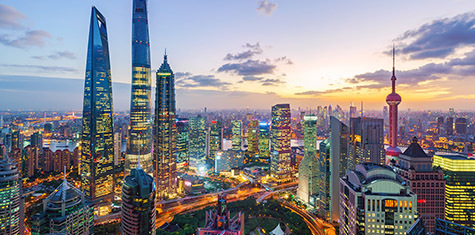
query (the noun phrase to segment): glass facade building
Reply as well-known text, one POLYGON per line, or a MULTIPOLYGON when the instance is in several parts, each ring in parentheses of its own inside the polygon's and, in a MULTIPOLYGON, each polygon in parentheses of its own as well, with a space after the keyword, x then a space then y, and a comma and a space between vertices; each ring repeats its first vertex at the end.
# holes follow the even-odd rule
POLYGON ((21 182, 18 170, 16 164, 7 160, 2 160, 0 163, 0 234, 23 234, 24 228, 23 224, 24 222, 23 205, 21 193, 21 182))
POLYGON ((466 155, 456 154, 446 154, 442 155, 436 153, 433 157, 432 167, 439 167, 443 170, 446 181, 445 190, 445 220, 446 220, 468 227, 475 228, 475 159, 467 157, 466 155))
POLYGON ((122 234, 129 235, 154 235, 156 228, 156 215, 155 202, 156 190, 154 181, 152 177, 144 172, 139 163, 137 169, 132 169, 129 175, 125 177, 122 189, 121 223, 122 234))
POLYGON ((213 121, 210 123, 209 134, 209 152, 208 156, 207 163, 211 165, 214 165, 215 161, 216 152, 222 149, 222 142, 223 130, 221 121, 213 121))
POLYGON ((248 149, 249 155, 252 159, 253 158, 259 153, 259 121, 257 120, 251 120, 248 127, 248 149))
POLYGON ((271 135, 271 152, 275 151, 278 153, 277 157, 271 158, 271 176, 277 179, 284 180, 288 179, 290 172, 290 165, 291 143, 291 119, 290 104, 278 104, 273 106, 272 107, 272 112, 271 135))
POLYGON ((129 133, 127 140, 127 152, 125 162, 125 175, 137 166, 138 156, 140 154, 142 167, 147 174, 153 175, 152 138, 151 96, 151 71, 150 52, 147 10, 147 0, 133 0, 133 7, 132 32, 132 82, 130 114, 129 133))
POLYGON ((318 192, 317 207, 319 216, 329 221, 330 211, 330 160, 331 142, 329 137, 320 143, 319 149, 318 164, 319 168, 318 177, 318 181, 320 182, 318 192))
POLYGON ((155 175, 157 190, 157 199, 159 200, 170 197, 176 193, 177 183, 176 161, 177 163, 176 148, 177 144, 176 140, 177 136, 176 121, 175 92, 174 74, 167 61, 167 55, 165 55, 163 63, 156 73, 156 89, 154 137, 154 157, 156 164, 155 175))
POLYGON ((304 157, 301 162, 299 166, 299 172, 297 196, 302 200, 307 203, 315 207, 315 200, 311 200, 311 197, 317 195, 319 188, 319 168, 317 158, 317 123, 316 125, 317 117, 315 116, 304 116, 304 157))
POLYGON ((189 137, 190 141, 189 151, 190 161, 190 166, 195 168, 199 168, 205 165, 206 161, 207 141, 206 117, 198 116, 190 118, 189 122, 190 128, 190 133, 189 137))
POLYGON ((238 120, 233 120, 232 123, 232 149, 235 150, 241 150, 242 130, 242 121, 238 120))
POLYGON ((177 163, 183 163, 188 162, 189 164, 189 146, 190 142, 189 137, 190 130, 189 129, 189 120, 187 119, 178 119, 176 123, 177 133, 177 163))
POLYGON ((112 201, 114 192, 113 165, 114 156, 113 115, 112 98, 111 75, 106 23, 104 16, 93 6, 91 17, 86 70, 82 126, 81 147, 81 164, 80 168, 81 184, 81 189, 84 193, 86 197, 94 202, 103 201, 112 201))
POLYGON ((264 162, 269 163, 269 152, 270 146, 269 137, 270 127, 268 123, 264 122, 260 122, 259 125, 259 159, 264 162))

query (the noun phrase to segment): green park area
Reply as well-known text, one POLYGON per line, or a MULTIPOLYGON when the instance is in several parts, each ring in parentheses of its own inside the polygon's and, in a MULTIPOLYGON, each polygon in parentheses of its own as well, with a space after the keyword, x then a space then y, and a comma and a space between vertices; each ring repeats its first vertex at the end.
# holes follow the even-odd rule
MULTIPOLYGON (((292 212, 288 209, 284 207, 276 200, 269 200, 265 203, 258 204, 255 199, 249 198, 244 200, 235 202, 228 203, 226 208, 231 212, 231 217, 240 212, 244 213, 245 221, 245 234, 250 234, 250 232, 259 228, 264 230, 266 234, 273 230, 280 221, 283 230, 285 230, 287 226, 293 234, 305 235, 311 233, 303 219, 298 215, 292 212)), ((157 235, 190 235, 196 233, 197 227, 203 227, 205 222, 205 212, 217 207, 207 207, 205 209, 184 214, 180 214, 175 216, 171 224, 175 225, 176 224, 180 229, 174 232, 168 232, 161 229, 157 229, 157 235)))

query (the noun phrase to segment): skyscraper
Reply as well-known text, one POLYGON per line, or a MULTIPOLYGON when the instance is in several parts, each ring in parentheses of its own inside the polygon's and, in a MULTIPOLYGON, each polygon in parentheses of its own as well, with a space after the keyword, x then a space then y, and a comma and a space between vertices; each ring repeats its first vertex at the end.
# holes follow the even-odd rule
POLYGON ((21 182, 19 173, 15 163, 10 161, 8 159, 0 161, 0 229, 0 233, 9 235, 24 234, 24 207, 24 203, 21 194, 21 182))
POLYGON ((94 219, 93 210, 86 201, 83 193, 67 181, 65 176, 63 183, 59 186, 43 202, 43 212, 35 215, 32 218, 32 234, 60 233, 65 234, 93 234, 94 219))
POLYGON ((176 124, 175 89, 173 72, 170 67, 167 60, 167 55, 165 55, 163 62, 156 74, 156 89, 154 137, 154 157, 156 165, 155 170, 155 177, 157 188, 157 199, 160 200, 171 196, 176 193, 177 182, 176 163, 176 139, 177 135, 176 124))
POLYGON ((189 120, 190 127, 190 151, 189 149, 190 157, 190 166, 195 168, 199 168, 204 166, 206 162, 206 147, 207 143, 206 138, 207 134, 206 125, 206 118, 201 116, 193 117, 189 120))
POLYGON ((384 137, 384 120, 376 118, 358 117, 350 119, 350 143, 348 152, 349 158, 349 169, 353 168, 357 164, 365 162, 371 162, 377 164, 385 164, 384 137))
POLYGON ((209 131, 209 152, 207 162, 207 164, 212 165, 210 166, 214 165, 215 161, 216 152, 222 149, 222 138, 223 132, 222 125, 220 121, 211 121, 209 131))
POLYGON ((455 121, 455 133, 458 135, 465 135, 467 131, 467 119, 465 118, 457 118, 455 121))
POLYGON ((475 159, 461 154, 435 154, 433 157, 432 167, 439 167, 443 170, 446 181, 445 190, 445 220, 447 220, 468 227, 475 228, 475 159))
POLYGON ((317 117, 312 115, 310 116, 304 116, 304 157, 300 163, 299 168, 299 178, 298 180, 299 184, 297 192, 297 196, 302 200, 310 205, 315 206, 316 204, 316 195, 318 194, 319 186, 319 168, 317 158, 317 128, 316 123, 317 117))
POLYGON ((317 207, 318 209, 318 215, 328 220, 330 219, 330 198, 331 200, 330 193, 330 165, 331 161, 330 157, 331 147, 331 141, 330 137, 320 143, 319 149, 318 164, 319 169, 318 172, 318 181, 319 183, 317 207))
POLYGON ((393 46, 393 68, 391 80, 392 82, 392 93, 387 96, 386 101, 389 106, 389 146, 386 150, 387 160, 386 158, 386 163, 393 159, 397 161, 397 158, 402 151, 397 147, 398 129, 397 131, 398 125, 398 106, 401 102, 401 96, 396 93, 396 86, 395 65, 395 50, 393 46))
POLYGON ((333 116, 330 116, 330 127, 331 131, 330 136, 330 155, 329 184, 330 205, 328 206, 329 210, 329 221, 338 221, 339 215, 339 199, 340 195, 339 178, 343 177, 349 169, 348 166, 348 157, 347 159, 348 147, 349 131, 347 126, 343 123, 333 116))
MULTIPOLYGON (((106 23, 104 16, 94 7, 92 8, 86 70, 84 98, 81 146, 81 189, 87 198, 96 203, 100 201, 112 201, 114 192, 113 167, 114 146, 113 133, 113 117, 112 98, 111 75, 106 23)), ((104 207, 98 213, 106 212, 104 207)))
POLYGON ((242 121, 238 120, 233 120, 232 123, 232 146, 233 150, 241 150, 242 131, 242 121))
POLYGON ((259 157, 260 161, 262 161, 266 163, 269 163, 269 148, 270 150, 269 134, 270 128, 268 123, 264 122, 260 122, 259 125, 259 151, 259 157))
POLYGON ((150 53, 147 8, 147 0, 133 0, 132 38, 132 79, 131 102, 130 114, 129 135, 127 139, 127 152, 125 162, 125 175, 137 166, 138 155, 141 156, 143 170, 148 174, 153 175, 152 138, 151 98, 151 72, 150 53))
POLYGON ((257 153, 258 155, 259 149, 259 124, 258 120, 251 120, 248 126, 248 148, 249 156, 252 158, 254 158, 257 153))
POLYGON ((275 178, 282 180, 286 179, 289 176, 290 172, 291 134, 291 119, 290 104, 278 104, 273 106, 272 107, 272 112, 271 135, 271 152, 277 151, 278 155, 271 158, 271 175, 275 178))
POLYGON ((144 172, 140 164, 140 159, 138 159, 138 164, 136 169, 132 169, 129 175, 125 177, 122 189, 121 225, 123 234, 130 235, 140 234, 141 235, 155 234, 156 216, 155 202, 156 190, 154 181, 152 177, 144 172))
POLYGON ((187 119, 182 118, 177 120, 176 124, 177 132, 177 163, 189 163, 189 149, 190 141, 189 137, 190 131, 189 120, 187 119))

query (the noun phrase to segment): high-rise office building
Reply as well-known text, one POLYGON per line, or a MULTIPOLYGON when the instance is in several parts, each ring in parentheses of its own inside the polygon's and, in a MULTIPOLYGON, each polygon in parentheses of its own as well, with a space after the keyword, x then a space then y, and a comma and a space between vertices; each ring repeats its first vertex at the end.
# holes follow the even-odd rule
POLYGON ((152 140, 152 125, 153 123, 151 115, 151 70, 149 36, 147 9, 147 0, 133 0, 132 37, 132 82, 130 116, 130 121, 127 142, 127 146, 125 162, 125 175, 137 166, 138 157, 140 154, 143 169, 148 174, 153 175, 153 171, 152 140))
POLYGON ((329 211, 323 214, 329 214, 328 221, 338 221, 339 215, 339 205, 340 189, 338 179, 344 176, 349 169, 348 159, 347 155, 348 151, 349 129, 346 125, 333 116, 330 116, 330 167, 328 172, 330 173, 329 178, 329 189, 330 205, 326 207, 329 208, 329 211))
POLYGON ((315 206, 320 183, 318 178, 319 174, 319 167, 317 157, 317 124, 316 126, 317 117, 312 115, 304 116, 304 157, 300 163, 299 168, 299 172, 297 196, 302 200, 310 205, 315 206))
POLYGON ((319 147, 318 166, 319 167, 318 174, 318 180, 319 184, 318 193, 317 203, 318 213, 319 216, 328 220, 330 219, 330 205, 331 201, 330 192, 330 165, 331 161, 330 157, 331 147, 331 138, 328 138, 321 142, 319 147))
POLYGON ((198 169, 202 167, 206 164, 207 138, 206 118, 201 116, 200 116, 190 118, 189 122, 190 128, 190 136, 189 134, 190 142, 189 152, 190 160, 190 166, 194 168, 198 168, 198 169))
POLYGON ((233 150, 241 150, 242 132, 242 121, 238 120, 233 120, 232 123, 232 146, 233 150))
POLYGON ((94 221, 93 208, 86 202, 84 194, 78 189, 68 182, 67 181, 65 176, 63 183, 54 190, 43 202, 43 212, 32 216, 32 234, 60 233, 63 234, 93 234, 94 221))
POLYGON ((216 152, 222 149, 222 142, 223 130, 222 126, 221 121, 211 121, 209 131, 209 152, 208 156, 207 163, 211 165, 214 165, 215 160, 216 152))
POLYGON ((357 165, 355 169, 350 171, 343 177, 339 181, 339 186, 342 190, 340 194, 340 198, 336 200, 340 207, 340 215, 339 219, 340 229, 340 234, 350 235, 363 234, 404 234, 412 225, 417 218, 417 195, 410 191, 410 187, 405 184, 404 180, 389 167, 372 163, 363 163, 357 165))
POLYGON ((385 164, 384 136, 384 120, 376 118, 358 117, 350 119, 350 143, 348 151, 349 159, 349 169, 353 168, 357 164, 365 162, 371 162, 377 164, 385 164))
POLYGON ((16 164, 7 159, 0 161, 0 229, 0 233, 9 235, 24 234, 24 204, 21 192, 21 179, 16 164))
POLYGON ((413 141, 405 151, 399 155, 399 163, 393 167, 398 174, 401 175, 406 182, 406 184, 410 186, 411 191, 417 195, 417 208, 419 213, 419 217, 423 220, 427 229, 430 233, 434 233, 435 220, 437 218, 444 219, 444 198, 445 182, 442 170, 436 170, 432 168, 432 158, 426 154, 417 142, 417 138, 414 137, 413 141))
POLYGON ((241 150, 228 150, 224 151, 220 150, 221 151, 217 151, 214 165, 215 169, 214 169, 216 173, 218 173, 222 171, 231 171, 232 169, 244 166, 244 158, 245 156, 243 151, 241 150))
POLYGON ((259 151, 259 121, 257 120, 251 120, 248 126, 248 151, 250 158, 252 158, 253 159, 259 151))
POLYGON ((446 134, 449 135, 453 135, 454 133, 454 118, 452 117, 447 117, 446 120, 446 134))
POLYGON ((176 140, 177 136, 176 123, 175 89, 174 74, 167 60, 167 55, 165 55, 163 62, 156 74, 156 89, 154 137, 154 157, 156 165, 155 170, 155 177, 157 189, 157 199, 159 200, 170 197, 176 193, 177 182, 176 161, 177 158, 176 153, 176 140))
POLYGON ((12 150, 16 148, 21 149, 23 148, 23 135, 17 130, 12 132, 12 143, 11 148, 12 150))
POLYGON ((392 82, 392 93, 387 96, 386 101, 389 106, 389 146, 386 150, 386 157, 387 155, 386 161, 387 165, 393 158, 396 162, 398 156, 401 151, 397 146, 398 130, 398 106, 401 102, 401 96, 396 93, 396 81, 397 79, 395 75, 395 50, 393 46, 393 68, 391 80, 392 82))
POLYGON ((155 200, 156 192, 154 179, 149 175, 145 173, 143 169, 141 168, 140 159, 138 159, 138 164, 136 169, 132 169, 129 175, 126 176, 122 188, 121 226, 122 233, 127 235, 144 234, 155 234, 156 218, 155 200))
MULTIPOLYGON (((86 70, 81 142, 81 189, 85 194, 86 198, 90 199, 94 203, 101 201, 112 201, 114 192, 113 167, 114 146, 113 135, 113 118, 111 77, 109 53, 106 22, 104 16, 94 7, 92 7, 86 70)), ((100 215, 107 212, 106 206, 97 209, 100 215)))
POLYGON ((271 176, 280 180, 288 179, 290 172, 291 134, 291 119, 290 104, 277 104, 272 107, 271 139, 271 152, 277 151, 278 155, 277 156, 273 155, 271 158, 271 176))
POLYGON ((445 190, 445 220, 447 220, 468 227, 475 228, 475 159, 461 154, 435 154, 433 157, 432 167, 439 167, 443 170, 446 181, 445 190))
POLYGON ((121 134, 120 132, 116 132, 115 134, 114 132, 114 166, 116 166, 120 165, 121 161, 121 151, 122 141, 121 134))
POLYGON ((177 163, 189 163, 189 152, 190 140, 189 136, 190 132, 189 119, 179 118, 176 123, 177 135, 177 163))
POLYGON ((457 118, 455 121, 455 131, 457 135, 465 135, 467 131, 467 119, 465 118, 457 118))
POLYGON ((260 122, 259 125, 259 138, 258 136, 259 142, 259 157, 260 161, 262 161, 266 163, 269 163, 269 157, 270 141, 269 137, 270 127, 268 123, 264 122, 260 122))
POLYGON ((30 145, 33 146, 37 146, 38 148, 42 148, 43 146, 43 138, 41 133, 40 132, 37 132, 33 133, 30 137, 30 145))

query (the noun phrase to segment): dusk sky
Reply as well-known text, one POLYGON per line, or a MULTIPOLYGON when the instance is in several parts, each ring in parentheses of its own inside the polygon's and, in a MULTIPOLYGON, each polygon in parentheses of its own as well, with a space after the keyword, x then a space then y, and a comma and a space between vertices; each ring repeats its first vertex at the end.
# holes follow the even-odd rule
MULTIPOLYGON (((149 0, 149 18, 152 64, 154 70, 162 63, 165 48, 176 79, 177 107, 182 109, 219 108, 251 108, 268 109, 276 103, 290 102, 293 108, 314 108, 318 105, 338 104, 347 110, 351 101, 359 105, 362 100, 367 109, 383 110, 386 95, 390 93, 392 59, 389 53, 394 42, 396 47, 397 91, 402 97, 401 109, 425 110, 430 109, 447 110, 450 106, 460 110, 473 110, 475 99, 475 0, 366 1, 280 0, 259 1, 255 0, 228 1, 222 0, 188 1, 149 0)), ((86 54, 91 6, 96 6, 106 18, 110 50, 115 111, 129 110, 131 71, 131 0, 90 0, 70 1, 48 0, 4 0, 0 5, 0 110, 13 109, 68 109, 81 110, 86 54)))

